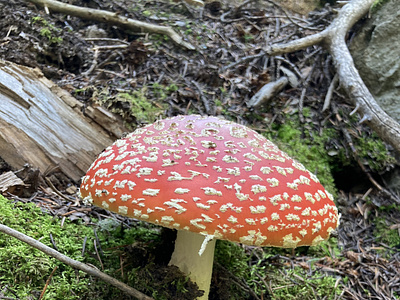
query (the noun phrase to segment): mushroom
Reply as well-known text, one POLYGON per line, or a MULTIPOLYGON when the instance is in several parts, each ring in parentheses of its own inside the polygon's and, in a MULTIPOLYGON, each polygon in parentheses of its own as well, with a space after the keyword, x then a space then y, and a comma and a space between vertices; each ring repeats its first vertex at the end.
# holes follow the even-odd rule
POLYGON ((178 230, 177 238, 170 265, 176 265, 205 291, 202 299, 208 299, 214 253, 215 239, 222 239, 249 245, 291 248, 308 245, 315 245, 328 238, 339 222, 338 211, 331 196, 320 183, 315 175, 310 172, 300 163, 290 157, 262 135, 242 125, 215 117, 204 117, 196 115, 187 115, 161 120, 136 130, 107 148, 96 160, 82 179, 80 190, 81 196, 85 201, 123 215, 178 230))

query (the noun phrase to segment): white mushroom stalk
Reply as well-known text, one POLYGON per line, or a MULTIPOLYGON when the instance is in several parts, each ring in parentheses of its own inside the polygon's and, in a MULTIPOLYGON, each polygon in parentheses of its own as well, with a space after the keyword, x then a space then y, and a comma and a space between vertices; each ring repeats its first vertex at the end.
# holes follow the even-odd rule
POLYGON ((214 257, 214 252, 216 241, 215 239, 209 239, 201 235, 189 231, 179 230, 177 234, 177 238, 175 242, 175 248, 170 261, 168 265, 176 265, 181 271, 189 276, 193 282, 196 282, 200 290, 204 291, 203 296, 197 299, 208 299, 210 287, 214 257))
POLYGON ((178 230, 178 237, 170 264, 176 265, 193 279, 205 293, 202 299, 208 299, 215 239, 223 239, 250 245, 292 248, 305 245, 315 245, 328 238, 331 232, 337 227, 339 219, 338 212, 331 195, 325 190, 316 177, 301 164, 291 158, 263 136, 244 126, 214 117, 205 117, 190 115, 161 120, 137 130, 107 148, 92 165, 82 180, 80 192, 84 199, 108 210, 170 228, 178 230))

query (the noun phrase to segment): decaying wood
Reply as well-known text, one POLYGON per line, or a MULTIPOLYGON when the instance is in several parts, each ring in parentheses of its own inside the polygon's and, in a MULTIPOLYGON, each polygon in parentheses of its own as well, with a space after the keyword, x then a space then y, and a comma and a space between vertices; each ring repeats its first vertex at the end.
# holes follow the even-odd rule
POLYGON ((341 87, 345 89, 350 99, 362 117, 361 121, 367 124, 384 140, 400 152, 400 124, 393 119, 378 105, 361 78, 355 66, 345 40, 347 33, 355 23, 369 12, 371 6, 376 0, 354 0, 349 2, 341 8, 337 17, 326 29, 314 35, 309 36, 283 44, 278 44, 270 46, 264 51, 271 56, 293 52, 314 45, 319 44, 326 48, 330 53, 334 61, 341 87))
POLYGON ((4 173, 0 175, 0 193, 10 192, 12 195, 16 187, 22 187, 25 185, 23 181, 19 178, 11 171, 4 173))
POLYGON ((171 28, 167 26, 162 26, 131 19, 118 14, 118 13, 95 9, 81 7, 68 4, 53 0, 28 0, 28 1, 46 8, 50 10, 78 17, 84 19, 113 24, 123 28, 132 30, 137 32, 154 33, 165 35, 171 38, 175 43, 188 49, 189 50, 195 50, 194 46, 183 40, 183 38, 171 28))
POLYGON ((17 65, 12 63, 0 60, 0 156, 12 167, 18 169, 27 163, 38 168, 43 172, 48 168, 57 166, 59 170, 74 181, 78 181, 101 151, 126 131, 119 119, 99 107, 88 110, 86 117, 81 113, 82 104, 66 92, 44 77, 39 70, 17 65))
POLYGON ((269 101, 277 94, 282 91, 284 87, 288 84, 289 80, 286 76, 282 76, 282 77, 275 81, 266 84, 246 103, 248 107, 258 108, 259 107, 265 104, 269 101))

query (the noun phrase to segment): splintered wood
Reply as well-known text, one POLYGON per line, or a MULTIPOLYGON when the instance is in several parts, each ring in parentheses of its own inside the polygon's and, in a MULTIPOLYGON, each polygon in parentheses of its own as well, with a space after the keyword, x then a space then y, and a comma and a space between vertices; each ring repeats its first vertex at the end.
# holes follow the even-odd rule
POLYGON ((19 187, 23 187, 25 185, 23 181, 14 174, 14 173, 10 171, 4 173, 0 175, 0 193, 6 193, 4 192, 14 193, 15 189, 19 187))
POLYGON ((12 63, 0 60, 0 155, 12 168, 20 168, 27 163, 38 168, 43 172, 49 168, 57 166, 61 172, 74 181, 78 181, 101 151, 126 131, 121 121, 113 115, 106 113, 100 108, 91 108, 89 115, 85 117, 81 112, 83 105, 69 94, 44 77, 39 70, 17 65, 12 63))

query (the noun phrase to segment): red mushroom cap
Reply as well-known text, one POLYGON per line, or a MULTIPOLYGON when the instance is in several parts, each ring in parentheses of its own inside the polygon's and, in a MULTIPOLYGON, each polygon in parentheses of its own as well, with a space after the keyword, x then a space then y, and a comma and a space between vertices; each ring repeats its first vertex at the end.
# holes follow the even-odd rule
POLYGON ((80 192, 85 200, 96 205, 117 213, 175 229, 188 230, 222 239, 258 246, 271 246, 291 248, 306 245, 314 245, 329 237, 330 232, 337 227, 339 219, 338 212, 332 197, 323 187, 315 176, 260 134, 244 126, 214 117, 203 117, 195 115, 175 117, 163 120, 136 130, 123 139, 118 140, 104 151, 91 166, 82 180, 80 192))

